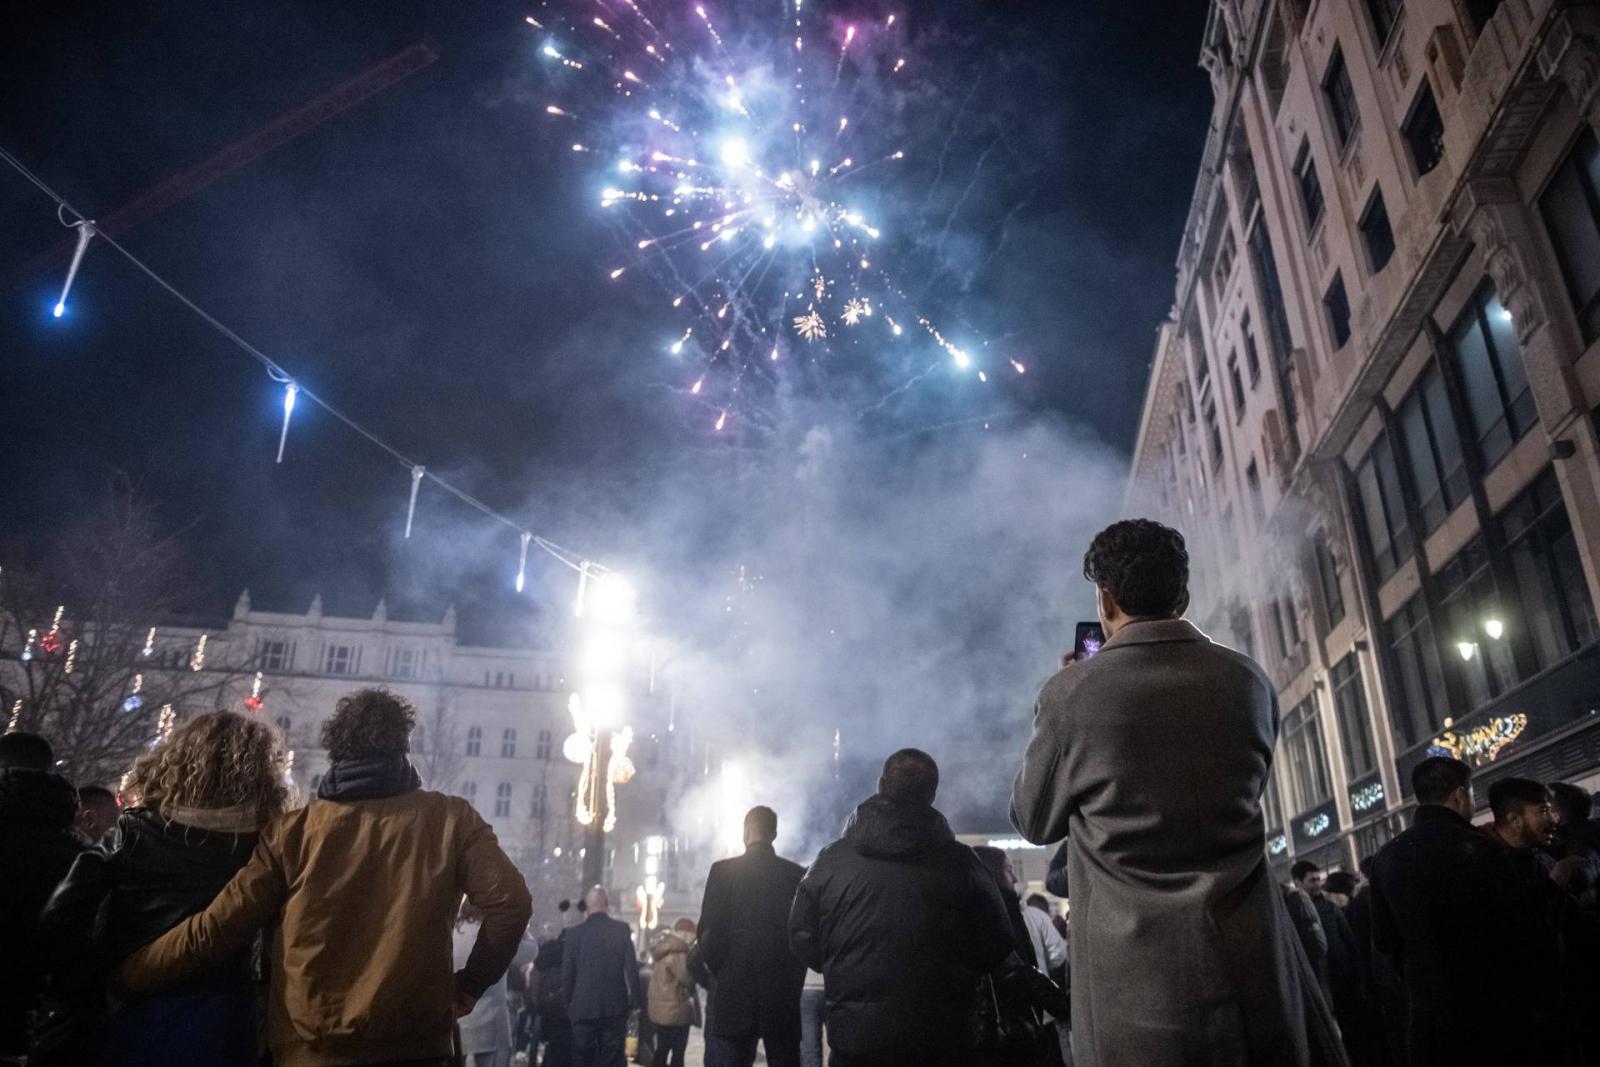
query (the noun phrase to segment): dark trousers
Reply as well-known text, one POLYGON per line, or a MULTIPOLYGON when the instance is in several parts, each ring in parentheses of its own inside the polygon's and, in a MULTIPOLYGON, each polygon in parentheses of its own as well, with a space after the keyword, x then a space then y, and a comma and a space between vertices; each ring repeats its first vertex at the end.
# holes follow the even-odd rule
POLYGON ((768 1067, 800 1067, 799 1034, 780 1037, 773 1035, 758 1035, 724 1036, 707 1033, 705 1067, 751 1067, 755 1060, 758 1042, 763 1046, 768 1067))
POLYGON ((655 1050, 651 1067, 685 1067, 686 1062, 685 1058, 690 1026, 658 1025, 655 1028, 655 1050))
POLYGON ((575 1020, 571 1021, 572 1041, 572 1061, 575 1067, 626 1067, 626 1016, 592 1020, 575 1020))

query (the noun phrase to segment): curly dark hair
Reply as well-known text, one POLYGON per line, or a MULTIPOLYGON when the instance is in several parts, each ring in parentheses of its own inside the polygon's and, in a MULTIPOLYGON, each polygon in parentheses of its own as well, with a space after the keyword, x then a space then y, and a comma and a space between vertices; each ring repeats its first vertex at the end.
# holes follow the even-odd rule
POLYGON ((351 692, 338 701, 333 716, 324 722, 321 729, 321 742, 330 759, 336 761, 358 758, 402 755, 409 752, 409 738, 416 721, 416 711, 410 703, 387 689, 371 688, 351 692))
POLYGON ((1159 618, 1180 616, 1188 606, 1188 557, 1183 536, 1176 530, 1151 520, 1134 519, 1114 523, 1095 536, 1084 558, 1084 574, 1087 579, 1106 591, 1124 613, 1133 618, 1159 618))

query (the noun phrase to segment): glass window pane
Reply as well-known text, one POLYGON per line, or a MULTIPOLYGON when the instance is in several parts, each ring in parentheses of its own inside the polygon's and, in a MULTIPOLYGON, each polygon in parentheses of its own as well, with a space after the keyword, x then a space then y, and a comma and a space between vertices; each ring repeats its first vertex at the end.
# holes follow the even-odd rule
POLYGON ((1467 476, 1458 430, 1447 400, 1442 375, 1435 369, 1429 372, 1422 388, 1423 400, 1437 456, 1444 466, 1442 481, 1446 506, 1452 508, 1468 496, 1467 476))
POLYGON ((1527 633, 1534 647, 1539 667, 1543 669, 1559 661, 1567 651, 1552 577, 1537 553, 1535 539, 1528 537, 1511 548, 1510 557, 1518 588, 1521 611, 1520 623, 1527 633))
MULTIPOLYGON (((1540 205, 1548 233, 1557 249, 1575 308, 1581 314, 1600 291, 1600 234, 1583 186, 1585 176, 1574 158, 1560 169, 1541 198, 1540 205)), ((1600 156, 1592 157, 1600 166, 1600 156)))
POLYGON ((1400 422, 1404 448, 1410 467, 1425 531, 1432 532, 1443 520, 1446 513, 1437 466, 1424 415, 1421 390, 1414 390, 1396 414, 1400 422))
POLYGON ((1473 421, 1475 434, 1484 445, 1486 462, 1493 463, 1503 453, 1504 448, 1490 449, 1487 442, 1503 419, 1504 410, 1486 337, 1477 314, 1477 306, 1469 308, 1452 336, 1455 352, 1465 386, 1467 405, 1473 421))
POLYGON ((1364 521, 1380 582, 1385 579, 1395 571, 1395 565, 1374 463, 1370 458, 1358 471, 1358 484, 1364 521))

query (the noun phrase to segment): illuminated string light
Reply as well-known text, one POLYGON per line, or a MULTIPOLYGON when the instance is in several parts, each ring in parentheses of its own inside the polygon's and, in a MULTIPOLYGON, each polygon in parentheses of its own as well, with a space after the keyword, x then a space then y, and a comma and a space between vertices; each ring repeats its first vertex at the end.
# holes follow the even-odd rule
POLYGON ((519 563, 515 583, 515 590, 519 593, 524 591, 526 576, 526 569, 528 549, 532 538, 531 534, 523 531, 520 535, 520 544, 519 563))
POLYGON ((243 701, 244 705, 253 712, 258 712, 264 707, 264 700, 262 696, 263 672, 257 671, 254 676, 252 684, 252 690, 250 696, 243 701))
POLYGON ((143 673, 135 674, 132 690, 129 696, 121 703, 121 710, 125 713, 134 713, 144 706, 144 699, 141 694, 144 678, 143 673))
POLYGON ((421 482, 426 472, 424 467, 420 465, 413 465, 410 471, 411 478, 408 503, 404 533, 404 539, 409 540, 412 532, 416 503, 421 482))
POLYGON ((190 659, 190 670, 197 673, 203 669, 205 661, 205 650, 209 635, 203 634, 198 639, 196 647, 190 659))
POLYGON ((60 319, 65 314, 67 301, 90 241, 96 233, 94 221, 81 219, 72 225, 77 231, 76 244, 61 293, 52 310, 53 317, 60 319))
POLYGON ((13 704, 10 714, 7 727, 5 733, 11 733, 20 730, 20 723, 23 706, 23 700, 19 698, 13 704))
POLYGON ((66 658, 63 668, 63 673, 69 675, 74 672, 77 653, 79 645, 79 639, 75 638, 70 641, 68 646, 66 658))
POLYGON ((296 404, 296 399, 299 393, 299 387, 294 381, 290 381, 285 384, 282 424, 276 462, 282 464, 291 417, 296 404))
POLYGON ((29 662, 34 658, 34 651, 38 636, 36 629, 29 629, 25 643, 23 648, 19 654, 19 660, 24 663, 29 662))
POLYGON ((151 627, 148 632, 143 648, 141 650, 141 656, 148 658, 152 656, 154 652, 154 644, 157 631, 157 627, 151 627))

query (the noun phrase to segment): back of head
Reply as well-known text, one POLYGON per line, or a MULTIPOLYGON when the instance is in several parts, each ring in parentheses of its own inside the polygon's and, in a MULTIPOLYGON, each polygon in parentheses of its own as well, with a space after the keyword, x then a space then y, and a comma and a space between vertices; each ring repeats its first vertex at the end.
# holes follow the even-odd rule
POLYGON ((1050 911, 1049 901, 1044 895, 1037 893, 1031 893, 1026 900, 1026 904, 1031 907, 1048 912, 1050 911))
POLYGON ((1370 854, 1361 858, 1357 863, 1358 870, 1363 878, 1369 881, 1372 879, 1374 866, 1374 854, 1370 854))
POLYGON ((1552 802, 1559 813, 1563 824, 1572 826, 1592 818, 1593 798, 1590 792, 1574 784, 1562 782, 1553 782, 1548 787, 1552 802))
POLYGON ((1007 864, 1007 859, 1004 851, 996 847, 985 845, 973 846, 973 851, 983 865, 995 878, 1002 885, 1006 885, 1005 871, 1007 864))
POLYGON ((0 735, 0 770, 14 769, 23 770, 46 771, 53 769, 55 760, 52 747, 43 737, 27 732, 16 731, 0 735))
POLYGON ((930 806, 934 803, 939 782, 938 766, 931 756, 919 749, 907 748, 893 753, 885 762, 879 784, 879 794, 894 800, 930 806))
POLYGON ((609 908, 609 895, 603 887, 595 886, 588 891, 584 900, 587 914, 591 916, 605 914, 609 908))
POLYGON ((673 928, 674 932, 686 938, 693 938, 697 931, 697 925, 693 919, 686 917, 681 917, 674 923, 673 928))
POLYGON ((409 751, 409 739, 416 720, 416 711, 410 703, 385 688, 368 688, 350 693, 339 700, 333 716, 324 723, 321 730, 322 745, 333 762, 404 757, 409 751))
POLYGON ((1326 892, 1348 896, 1354 895, 1357 887, 1357 881, 1354 875, 1346 871, 1337 871, 1328 875, 1324 887, 1326 892))
POLYGON ((228 710, 202 714, 176 728, 160 746, 136 760, 127 777, 126 792, 138 797, 140 803, 172 819, 180 809, 214 810, 244 806, 253 811, 260 823, 283 811, 289 805, 288 756, 280 734, 264 722, 228 710))
POLYGON ((776 840, 778 820, 776 813, 770 808, 765 806, 756 806, 749 810, 744 819, 744 840, 746 844, 757 843, 770 844, 776 840))
POLYGON ((1489 790, 1489 803, 1495 822, 1503 824, 1523 809, 1530 806, 1538 807, 1549 802, 1549 792, 1542 783, 1527 778, 1504 778, 1493 783, 1489 790))
POLYGON ((1413 769, 1412 778, 1413 792, 1419 804, 1444 805, 1455 791, 1469 785, 1471 780, 1471 769, 1463 761, 1446 756, 1433 756, 1423 760, 1413 769))
POLYGON ((1095 536, 1084 557, 1084 577, 1108 594, 1124 614, 1132 618, 1171 618, 1181 616, 1188 606, 1189 561, 1184 538, 1178 531, 1149 519, 1133 519, 1114 523, 1095 536))

